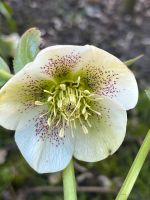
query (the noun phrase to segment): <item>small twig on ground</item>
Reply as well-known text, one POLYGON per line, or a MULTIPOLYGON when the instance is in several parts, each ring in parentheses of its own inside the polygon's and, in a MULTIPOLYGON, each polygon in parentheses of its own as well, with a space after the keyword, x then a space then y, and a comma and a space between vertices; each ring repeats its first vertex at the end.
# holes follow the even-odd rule
MULTIPOLYGON (((29 188, 25 190, 24 190, 27 195, 33 193, 37 193, 48 192, 52 193, 59 192, 63 192, 63 188, 60 186, 55 187, 53 186, 39 186, 37 187, 29 188)), ((98 193, 114 193, 114 194, 117 192, 111 189, 106 188, 106 187, 90 186, 79 186, 81 187, 77 187, 77 191, 80 192, 98 193)))

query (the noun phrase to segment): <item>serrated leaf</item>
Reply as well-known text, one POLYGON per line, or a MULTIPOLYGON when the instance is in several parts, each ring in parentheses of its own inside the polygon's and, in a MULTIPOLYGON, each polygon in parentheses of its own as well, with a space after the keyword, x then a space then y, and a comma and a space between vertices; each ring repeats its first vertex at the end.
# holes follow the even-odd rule
POLYGON ((123 62, 128 66, 132 65, 133 64, 145 55, 142 54, 136 57, 131 59, 130 59, 126 61, 123 62))
POLYGON ((150 101, 150 88, 149 90, 145 90, 146 94, 150 101))
POLYGON ((14 60, 14 70, 16 73, 22 69, 26 64, 34 60, 34 59, 39 51, 39 47, 41 40, 41 34, 39 30, 35 28, 32 28, 30 29, 24 33, 19 42, 16 54, 14 60))

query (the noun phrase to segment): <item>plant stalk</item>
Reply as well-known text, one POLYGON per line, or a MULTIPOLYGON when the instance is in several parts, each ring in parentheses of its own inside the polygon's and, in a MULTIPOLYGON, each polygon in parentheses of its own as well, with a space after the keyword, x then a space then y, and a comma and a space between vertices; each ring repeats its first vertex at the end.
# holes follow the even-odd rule
POLYGON ((150 130, 149 130, 146 137, 145 138, 143 144, 142 144, 138 153, 132 165, 124 182, 116 198, 116 200, 127 200, 130 193, 133 187, 138 176, 143 165, 147 155, 150 150, 150 130))
POLYGON ((77 200, 76 184, 74 169, 73 160, 71 160, 67 167, 64 169, 63 174, 63 180, 64 196, 64 200, 77 200))

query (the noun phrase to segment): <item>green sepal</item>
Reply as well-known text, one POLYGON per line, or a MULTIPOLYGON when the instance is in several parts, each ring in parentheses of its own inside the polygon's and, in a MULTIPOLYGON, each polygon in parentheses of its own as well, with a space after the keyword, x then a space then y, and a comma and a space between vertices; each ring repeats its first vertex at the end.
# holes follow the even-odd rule
POLYGON ((15 73, 16 73, 22 69, 26 64, 33 61, 39 51, 39 47, 41 40, 41 33, 38 29, 34 28, 31 28, 24 33, 19 42, 16 53, 14 60, 14 69, 15 73))
POLYGON ((132 65, 133 64, 137 61, 142 57, 145 55, 142 54, 138 56, 133 58, 123 62, 128 66, 132 65))
POLYGON ((9 67, 8 66, 4 60, 0 57, 0 87, 4 85, 12 76, 10 73, 9 67))

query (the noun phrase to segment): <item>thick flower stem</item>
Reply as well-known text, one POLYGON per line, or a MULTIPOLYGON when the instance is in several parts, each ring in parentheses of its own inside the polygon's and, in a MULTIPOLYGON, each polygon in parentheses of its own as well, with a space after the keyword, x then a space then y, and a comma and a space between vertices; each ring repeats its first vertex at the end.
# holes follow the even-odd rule
POLYGON ((150 130, 149 130, 145 139, 142 145, 141 146, 139 151, 133 163, 125 180, 116 198, 116 200, 127 200, 128 197, 134 185, 136 180, 143 165, 147 155, 150 150, 150 130))
POLYGON ((76 185, 75 175, 74 170, 73 161, 71 160, 67 167, 64 169, 63 174, 63 179, 64 195, 64 200, 77 200, 76 185))

